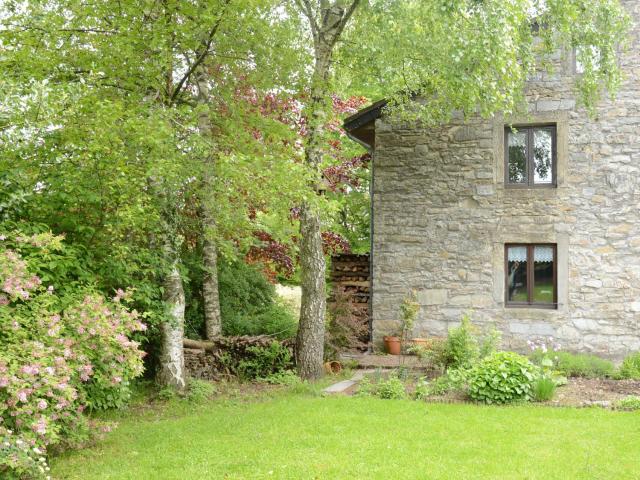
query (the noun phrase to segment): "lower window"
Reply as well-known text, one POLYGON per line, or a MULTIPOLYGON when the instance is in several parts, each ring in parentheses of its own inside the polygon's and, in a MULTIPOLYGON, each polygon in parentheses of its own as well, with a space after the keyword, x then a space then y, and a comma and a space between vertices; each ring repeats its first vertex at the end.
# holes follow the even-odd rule
POLYGON ((512 307, 523 306, 545 308, 556 308, 557 304, 557 244, 505 244, 506 305, 512 307))

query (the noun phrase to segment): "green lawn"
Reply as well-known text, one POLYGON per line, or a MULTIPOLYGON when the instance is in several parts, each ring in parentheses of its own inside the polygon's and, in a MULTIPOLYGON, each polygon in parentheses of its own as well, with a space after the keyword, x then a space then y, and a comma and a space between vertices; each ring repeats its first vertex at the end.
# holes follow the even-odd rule
POLYGON ((250 479, 273 478, 298 479, 413 479, 640 479, 640 413, 611 412, 598 409, 567 409, 530 406, 500 407, 442 404, 426 404, 422 402, 339 397, 324 398, 284 393, 259 401, 216 401, 203 406, 189 407, 173 405, 162 412, 153 411, 124 417, 119 428, 94 448, 68 453, 51 461, 54 479, 250 479))

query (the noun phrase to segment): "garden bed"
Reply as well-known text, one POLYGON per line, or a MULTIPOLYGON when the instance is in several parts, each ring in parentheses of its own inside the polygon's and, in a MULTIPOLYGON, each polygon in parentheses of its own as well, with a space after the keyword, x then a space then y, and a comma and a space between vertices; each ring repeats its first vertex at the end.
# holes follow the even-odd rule
MULTIPOLYGON (((589 379, 585 378, 569 378, 566 385, 559 386, 553 399, 545 402, 538 402, 539 405, 554 406, 579 407, 598 406, 608 408, 612 407, 616 402, 630 396, 640 396, 640 380, 589 379)), ((444 394, 429 396, 425 401, 431 403, 473 403, 463 390, 452 390, 444 394)), ((406 384, 407 394, 411 397, 415 389, 415 382, 418 372, 414 370, 406 384)), ((353 396, 358 394, 359 384, 355 384, 343 392, 346 395, 353 396)), ((387 378, 389 374, 388 370, 368 375, 369 379, 382 378, 387 378)))

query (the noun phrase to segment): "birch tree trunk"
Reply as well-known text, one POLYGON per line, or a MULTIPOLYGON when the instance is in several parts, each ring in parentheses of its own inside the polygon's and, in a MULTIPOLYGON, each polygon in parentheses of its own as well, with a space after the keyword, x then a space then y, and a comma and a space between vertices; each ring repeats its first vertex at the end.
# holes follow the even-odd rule
POLYGON ((183 351, 185 296, 182 281, 178 267, 179 261, 172 249, 169 249, 174 259, 172 263, 170 271, 166 276, 163 283, 164 291, 164 299, 169 318, 162 322, 160 326, 161 334, 161 344, 160 365, 157 377, 158 383, 163 386, 183 390, 186 386, 183 351))
POLYGON ((204 317, 205 321, 206 338, 210 340, 221 334, 221 317, 219 299, 217 261, 217 249, 214 237, 215 233, 215 217, 211 203, 211 198, 213 194, 213 184, 215 176, 215 146, 213 140, 213 130, 209 114, 210 93, 205 71, 201 67, 196 74, 196 81, 198 89, 198 103, 202 108, 198 120, 198 127, 200 135, 211 145, 208 153, 204 158, 202 184, 203 197, 202 199, 201 220, 203 228, 203 267, 204 271, 203 284, 204 317))
MULTIPOLYGON (((320 212, 306 202, 301 208, 300 225, 301 303, 301 307, 298 332, 296 342, 296 359, 299 375, 305 379, 315 379, 322 376, 324 347, 326 300, 325 278, 326 268, 322 242, 320 212)), ((335 44, 358 4, 359 0, 355 0, 346 8, 340 0, 334 2, 322 1, 315 7, 310 0, 300 0, 298 4, 309 21, 314 41, 315 64, 311 86, 311 96, 307 111, 309 126, 305 149, 305 157, 307 165, 318 174, 323 154, 322 146, 324 126, 326 122, 326 107, 330 90, 329 82, 331 57, 335 44)))

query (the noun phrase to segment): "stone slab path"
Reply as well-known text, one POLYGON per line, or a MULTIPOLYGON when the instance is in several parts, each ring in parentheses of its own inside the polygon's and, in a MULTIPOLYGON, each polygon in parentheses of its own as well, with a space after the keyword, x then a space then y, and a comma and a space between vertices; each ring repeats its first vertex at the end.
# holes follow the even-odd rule
POLYGON ((323 390, 324 393, 329 394, 335 394, 342 393, 359 382, 367 373, 371 373, 375 370, 359 370, 348 380, 344 380, 329 386, 323 390))

